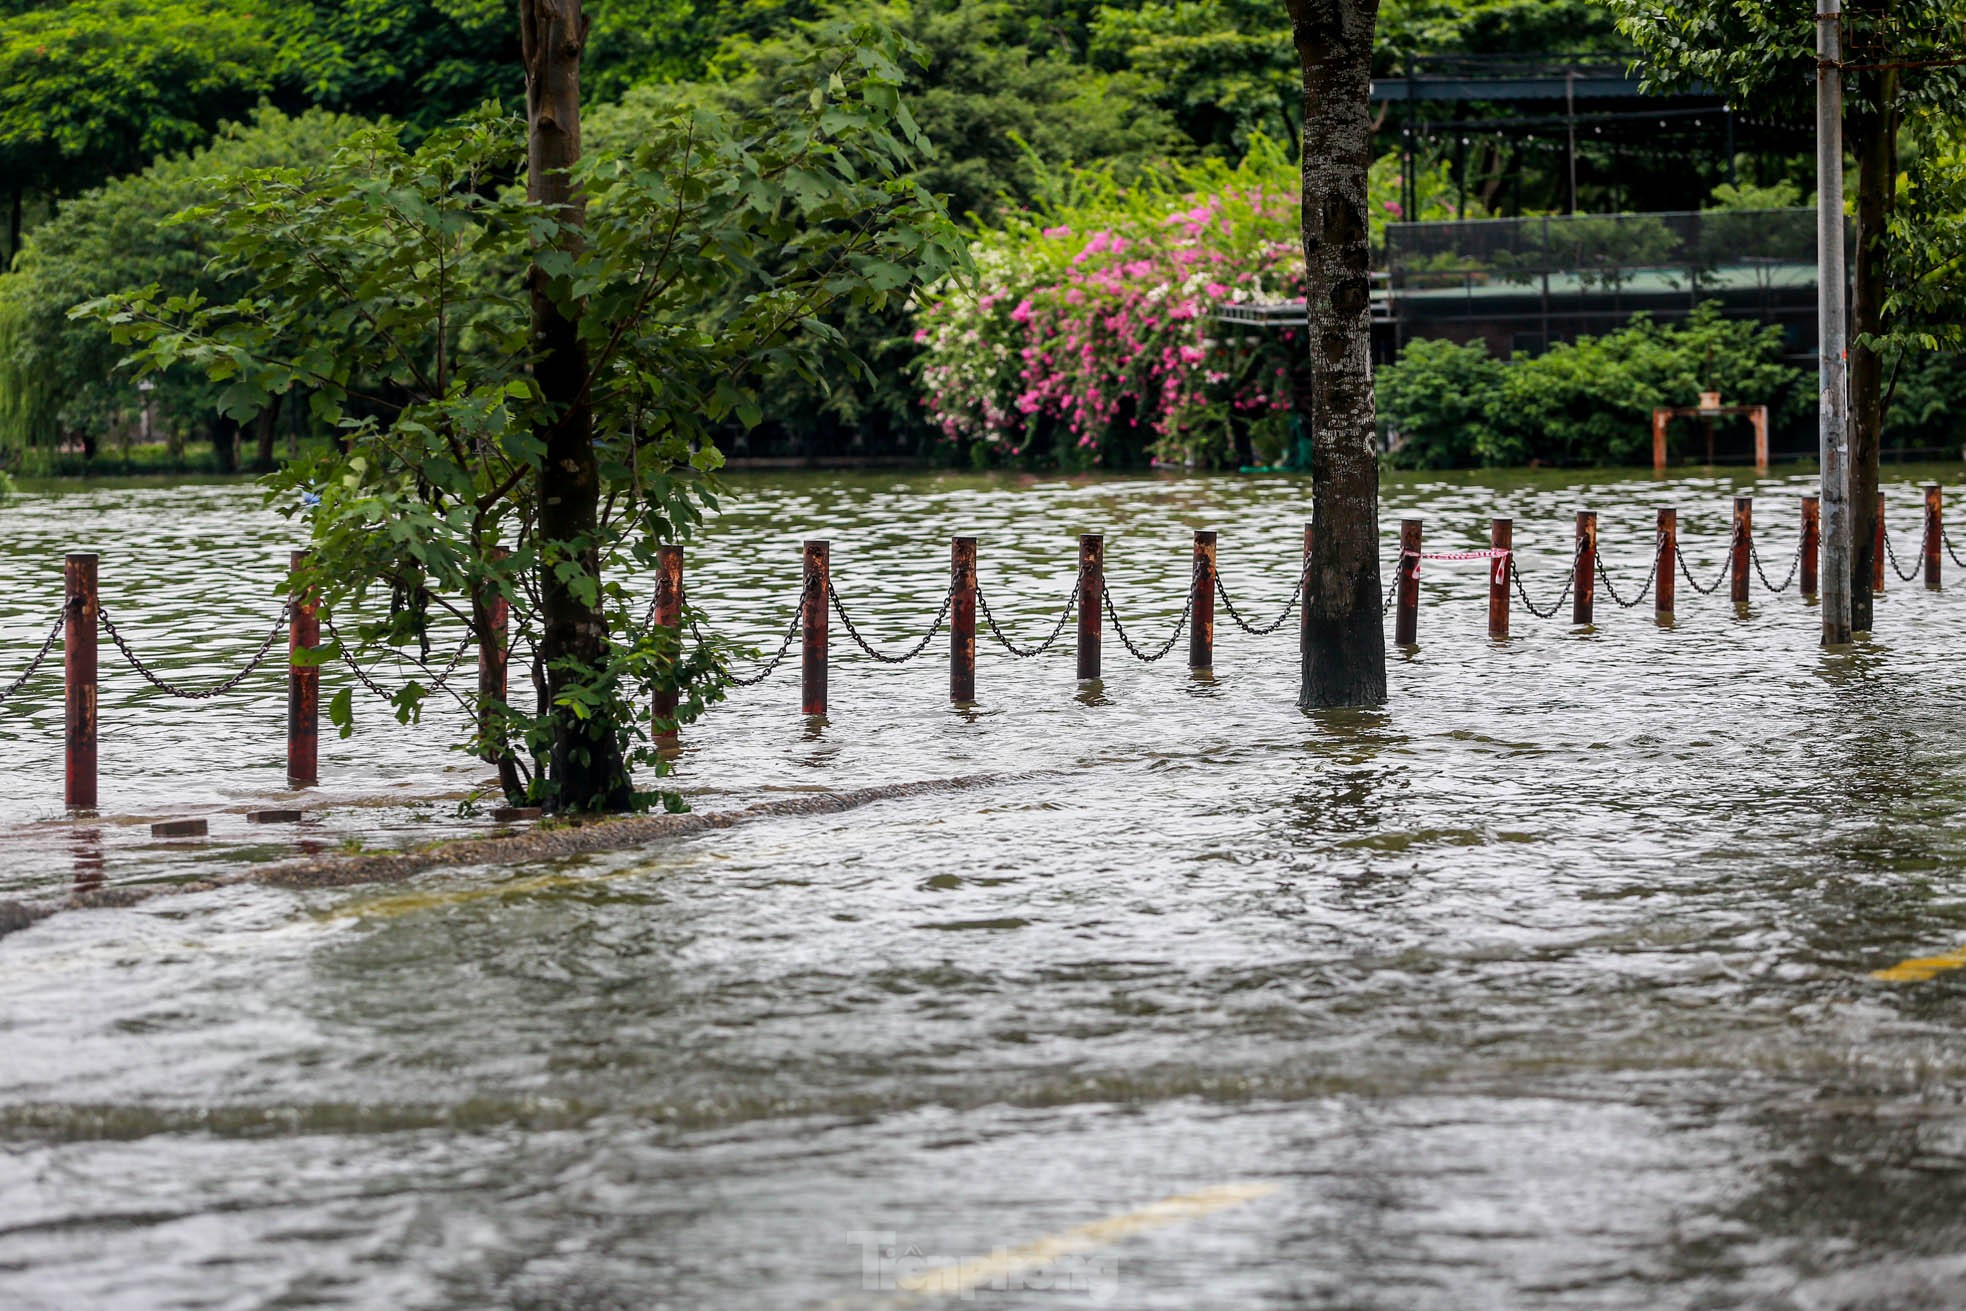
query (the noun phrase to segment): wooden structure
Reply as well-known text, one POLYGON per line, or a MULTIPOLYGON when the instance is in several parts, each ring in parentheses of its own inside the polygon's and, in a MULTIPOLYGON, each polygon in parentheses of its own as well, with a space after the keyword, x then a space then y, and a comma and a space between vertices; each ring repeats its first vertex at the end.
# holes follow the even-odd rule
MULTIPOLYGON (((1722 405, 1719 392, 1702 392, 1698 406, 1684 407, 1657 407, 1652 412, 1653 465, 1656 473, 1667 469, 1667 433, 1670 420, 1676 417, 1698 417, 1710 420, 1721 416, 1743 414, 1748 416, 1754 431, 1754 461, 1757 472, 1765 472, 1769 466, 1769 428, 1768 409, 1767 405, 1722 405)), ((1713 455, 1711 429, 1709 424, 1708 437, 1708 463, 1712 462, 1713 455)))

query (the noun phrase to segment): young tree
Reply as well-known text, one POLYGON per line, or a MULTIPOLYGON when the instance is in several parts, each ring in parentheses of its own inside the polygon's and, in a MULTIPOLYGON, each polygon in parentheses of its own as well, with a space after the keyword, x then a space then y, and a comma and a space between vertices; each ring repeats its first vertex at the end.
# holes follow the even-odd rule
POLYGON ((1310 357, 1297 397, 1313 423, 1313 550, 1303 594, 1306 622, 1299 706, 1306 708, 1378 705, 1386 699, 1384 635, 1378 552, 1376 423, 1370 350, 1367 174, 1371 159, 1370 74, 1378 0, 1286 0, 1303 75, 1303 226, 1310 357))
MULTIPOLYGON (((652 572, 659 545, 686 538, 716 494, 713 428, 729 414, 756 421, 756 387, 777 375, 817 372, 838 340, 825 317, 846 305, 876 307, 953 268, 964 247, 934 199, 906 179, 917 147, 896 90, 902 77, 884 33, 839 31, 816 78, 757 114, 732 118, 680 105, 654 117, 621 153, 578 156, 578 8, 537 4, 529 19, 529 122, 485 112, 408 148, 391 128, 358 134, 328 167, 256 169, 226 180, 220 203, 191 216, 221 232, 218 258, 249 290, 228 305, 146 291, 90 304, 150 368, 188 362, 226 384, 229 408, 301 389, 318 421, 339 425, 343 442, 274 476, 280 503, 311 521, 312 563, 296 582, 318 593, 351 653, 426 642, 431 614, 448 610, 495 664, 505 657, 490 616, 499 600, 510 607, 513 645, 530 649, 531 707, 500 698, 490 679, 465 703, 479 729, 466 747, 498 764, 505 793, 565 810, 617 809, 638 800, 629 767, 660 764, 639 709, 658 686, 678 691, 685 720, 720 691, 712 651, 684 652, 675 633, 646 627, 622 579, 652 572)), ((398 717, 413 716, 430 687, 414 680, 396 692, 398 717)), ((345 730, 353 707, 344 692, 330 709, 345 730)))
MULTIPOLYGON (((1849 488, 1853 580, 1869 580, 1874 567, 1876 490, 1888 391, 1885 366, 1895 328, 1891 306, 1904 287, 1893 288, 1894 248, 1906 245, 1891 236, 1899 190, 1901 129, 1910 118, 1966 123, 1966 72, 1956 64, 1966 33, 1966 0, 1850 0, 1843 10, 1844 140, 1856 163, 1856 234, 1849 356, 1849 488)), ((1673 90, 1696 80, 1725 90, 1738 110, 1803 119, 1813 90, 1817 10, 1811 0, 1680 0, 1668 6, 1653 0, 1609 0, 1620 16, 1620 28, 1641 48, 1647 84, 1673 90)), ((1852 628, 1866 632, 1872 627, 1872 593, 1866 584, 1850 588, 1852 628)), ((1898 330, 1896 350, 1917 341, 1898 330)))

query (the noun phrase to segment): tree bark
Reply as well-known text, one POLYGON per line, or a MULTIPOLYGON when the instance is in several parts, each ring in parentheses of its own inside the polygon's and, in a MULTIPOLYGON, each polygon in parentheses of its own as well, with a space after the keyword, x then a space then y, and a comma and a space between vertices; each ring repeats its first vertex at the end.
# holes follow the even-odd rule
POLYGON ((1894 70, 1860 71, 1856 100, 1860 108, 1848 115, 1850 143, 1858 165, 1857 225, 1849 355, 1850 417, 1849 493, 1852 534, 1851 624, 1853 631, 1869 632, 1873 625, 1873 599, 1870 583, 1874 572, 1876 507, 1884 410, 1884 371, 1882 354, 1864 341, 1865 334, 1880 334, 1886 329, 1884 307, 1887 294, 1887 228, 1895 195, 1898 73, 1894 70))
POLYGON ((271 395, 255 420, 256 451, 255 458, 255 469, 259 472, 270 472, 273 468, 277 420, 283 399, 280 394, 271 395))
POLYGON ((1386 698, 1385 648, 1378 553, 1377 446, 1371 359, 1367 174, 1371 151, 1370 66, 1378 0, 1286 0, 1303 72, 1303 215, 1310 378, 1300 381, 1297 405, 1307 405, 1312 424, 1314 536, 1305 590, 1300 708, 1382 705, 1386 698))
MULTIPOLYGON (((535 377, 546 406, 535 432, 545 451, 538 479, 542 656, 546 664, 550 713, 550 808, 570 810, 626 810, 633 796, 615 726, 607 715, 577 716, 558 704, 565 690, 593 682, 607 662, 609 647, 605 613, 601 606, 598 550, 599 476, 593 441, 593 416, 586 389, 589 358, 580 334, 579 308, 556 301, 545 269, 536 261, 528 272, 535 377)), ((529 199, 556 208, 562 224, 557 236, 539 249, 580 254, 584 198, 569 172, 581 157, 579 71, 587 26, 580 0, 520 0, 521 32, 527 89, 529 199)))
POLYGON ((238 460, 238 435, 240 426, 237 420, 225 414, 219 414, 212 423, 211 436, 217 472, 228 474, 236 472, 238 460))

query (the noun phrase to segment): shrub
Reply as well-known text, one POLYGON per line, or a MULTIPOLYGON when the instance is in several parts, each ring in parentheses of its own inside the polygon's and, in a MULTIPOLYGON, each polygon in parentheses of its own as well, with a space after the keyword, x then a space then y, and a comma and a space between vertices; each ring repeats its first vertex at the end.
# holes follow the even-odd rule
MULTIPOLYGON (((1718 305, 1704 304, 1682 323, 1664 326, 1641 314, 1619 331, 1557 345, 1542 355, 1503 362, 1491 360, 1481 343, 1412 342, 1399 362, 1380 370, 1378 385, 1383 414, 1400 439, 1391 462, 1412 467, 1635 464, 1649 459, 1652 409, 1693 404, 1702 390, 1718 389, 1730 401, 1769 404, 1773 423, 1801 419, 1814 399, 1805 372, 1782 362, 1780 329, 1721 317, 1718 305)), ((1685 440, 1690 429, 1673 428, 1674 440, 1685 440)))

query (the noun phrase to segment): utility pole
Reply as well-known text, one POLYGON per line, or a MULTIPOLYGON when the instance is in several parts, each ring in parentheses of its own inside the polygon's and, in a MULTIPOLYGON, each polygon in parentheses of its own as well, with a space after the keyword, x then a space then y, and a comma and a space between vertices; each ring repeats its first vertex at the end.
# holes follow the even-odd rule
POLYGON ((1850 643, 1853 550, 1849 497, 1849 458, 1843 177, 1840 0, 1819 0, 1817 19, 1818 308, 1820 353, 1821 583, 1822 646, 1850 643))

